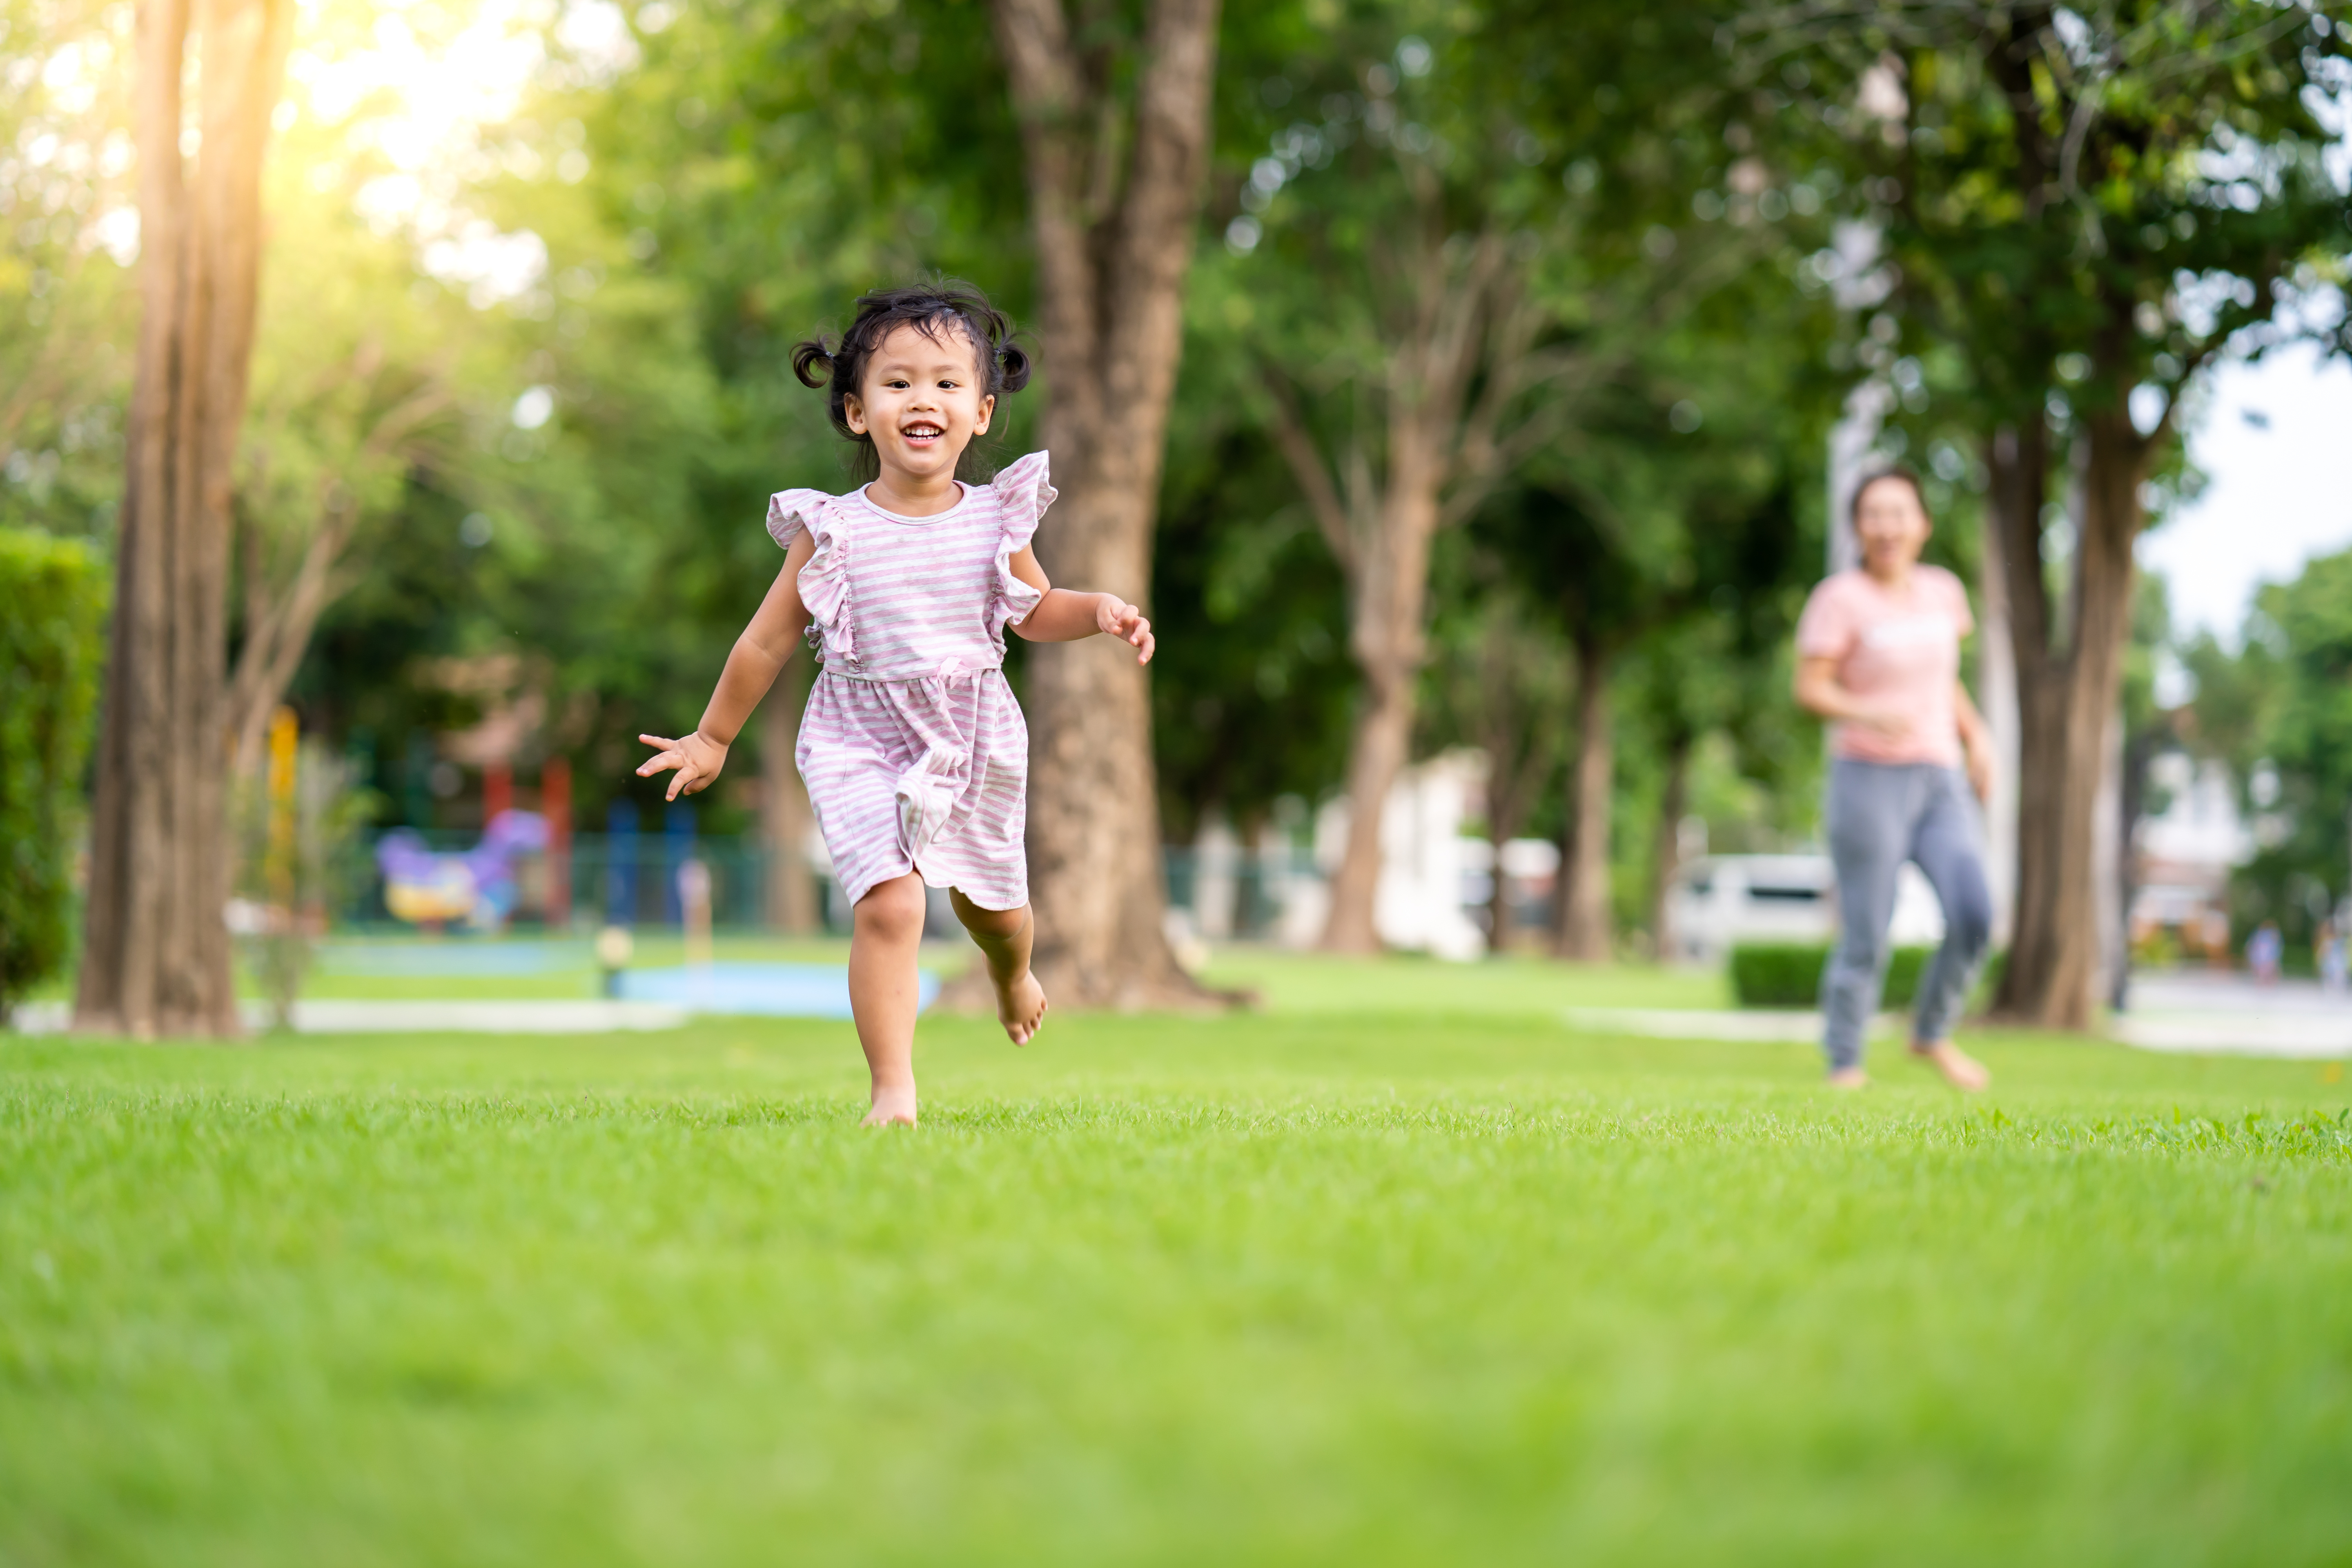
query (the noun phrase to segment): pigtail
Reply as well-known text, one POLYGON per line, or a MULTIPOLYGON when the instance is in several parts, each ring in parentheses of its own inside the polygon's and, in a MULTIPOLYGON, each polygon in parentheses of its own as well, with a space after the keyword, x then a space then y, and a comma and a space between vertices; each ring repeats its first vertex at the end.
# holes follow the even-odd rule
POLYGON ((791 353, 791 363, 795 375, 803 384, 813 388, 824 387, 833 377, 835 368, 835 353, 828 349, 822 336, 805 340, 794 345, 791 353))
POLYGON ((1026 386, 1033 373, 1033 362, 1027 352, 1017 343, 1006 342, 997 350, 997 356, 1001 373, 1001 387, 1004 393, 1017 393, 1026 386))

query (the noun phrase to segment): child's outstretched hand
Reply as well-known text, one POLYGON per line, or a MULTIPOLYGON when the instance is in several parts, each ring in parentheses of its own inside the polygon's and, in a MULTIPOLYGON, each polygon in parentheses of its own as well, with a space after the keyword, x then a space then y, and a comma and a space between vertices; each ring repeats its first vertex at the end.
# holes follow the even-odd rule
POLYGON ((1139 650, 1139 664, 1149 664, 1156 645, 1150 624, 1137 606, 1123 602, 1115 595, 1104 594, 1097 596, 1097 622, 1100 633, 1123 639, 1139 650))
POLYGON ((676 740, 641 733, 641 742, 663 749, 635 770, 639 777, 648 777, 666 769, 677 769, 677 776, 670 782, 665 800, 676 801, 681 794, 697 794, 714 781, 722 770, 729 748, 705 737, 698 731, 676 740))

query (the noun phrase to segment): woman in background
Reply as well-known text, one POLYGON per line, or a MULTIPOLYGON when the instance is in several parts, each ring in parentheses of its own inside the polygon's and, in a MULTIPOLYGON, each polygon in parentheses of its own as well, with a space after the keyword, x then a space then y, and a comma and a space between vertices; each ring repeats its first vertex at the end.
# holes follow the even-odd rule
POLYGON ((1960 1089, 1981 1090, 1990 1075, 1948 1038, 1990 943, 1991 912, 1975 804, 1992 789, 1994 763, 1989 731, 1959 678, 1960 644, 1974 626, 1964 587, 1951 573, 1918 562, 1932 528, 1917 477, 1897 468, 1873 475, 1855 490, 1850 517, 1860 544, 1862 565, 1829 577, 1813 590, 1798 626, 1795 694, 1801 706, 1832 721, 1832 768, 1825 816, 1838 889, 1842 932, 1822 983, 1829 1083, 1857 1089, 1869 1081, 1862 1065, 1865 1030, 1879 1004, 1900 867, 1907 859, 1921 867, 1942 904, 1947 934, 1920 986, 1909 1050, 1960 1089))

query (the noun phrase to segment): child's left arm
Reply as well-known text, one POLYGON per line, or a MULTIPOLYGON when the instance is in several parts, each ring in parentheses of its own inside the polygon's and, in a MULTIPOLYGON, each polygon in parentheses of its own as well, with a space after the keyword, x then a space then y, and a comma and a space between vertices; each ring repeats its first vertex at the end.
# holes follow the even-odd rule
POLYGON ((1149 622, 1137 607, 1110 594, 1077 592, 1054 588, 1028 547, 1014 554, 1010 563, 1015 576, 1044 593, 1040 604, 1023 620, 1013 624, 1013 628, 1027 641, 1065 643, 1098 634, 1118 637, 1139 650, 1138 664, 1148 664, 1157 645, 1149 622))

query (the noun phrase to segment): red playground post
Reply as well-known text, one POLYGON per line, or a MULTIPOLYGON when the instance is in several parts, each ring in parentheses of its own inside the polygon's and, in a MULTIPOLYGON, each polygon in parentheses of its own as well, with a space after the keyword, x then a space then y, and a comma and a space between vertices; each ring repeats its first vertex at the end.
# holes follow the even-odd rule
POLYGON ((544 921, 549 931, 567 930, 570 919, 572 842, 572 776, 568 759, 560 756, 548 759, 542 770, 541 784, 541 809, 548 827, 544 921))
POLYGON ((502 814, 513 807, 513 778, 511 765, 503 762, 491 763, 485 768, 483 782, 483 826, 485 829, 502 814))

